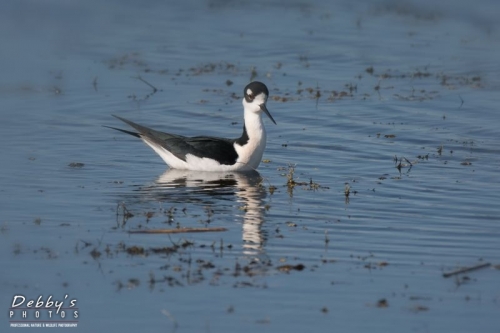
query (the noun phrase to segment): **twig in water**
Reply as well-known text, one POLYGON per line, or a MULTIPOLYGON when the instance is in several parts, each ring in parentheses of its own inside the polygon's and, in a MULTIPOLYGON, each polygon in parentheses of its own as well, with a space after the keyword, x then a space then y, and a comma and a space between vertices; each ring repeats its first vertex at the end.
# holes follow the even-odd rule
POLYGON ((407 167, 409 165, 408 173, 410 171, 413 166, 413 163, 408 160, 407 158, 403 157, 400 158, 398 164, 398 159, 396 155, 395 157, 396 167, 401 174, 401 170, 403 167, 407 167), (403 160, 407 162, 409 164, 402 164, 403 160))
POLYGON ((153 89, 153 93, 151 95, 157 92, 158 90, 158 89, 147 81, 143 79, 139 74, 137 77, 132 77, 144 83, 149 86, 149 87, 153 89))
POLYGON ((96 76, 93 81, 93 87, 96 93, 98 91, 97 86, 97 81, 98 77, 96 76))
POLYGON ((443 277, 446 278, 463 273, 464 273, 480 269, 488 267, 492 264, 489 263, 484 263, 469 267, 465 267, 451 272, 445 273, 443 273, 443 277))
POLYGON ((345 183, 344 193, 346 198, 348 198, 350 194, 350 185, 347 183, 345 183))
POLYGON ((380 87, 381 80, 379 80, 378 83, 374 88, 377 92, 379 97, 379 100, 381 100, 380 87))
POLYGON ((189 228, 167 229, 163 229, 141 230, 132 230, 128 231, 129 233, 134 234, 168 234, 181 233, 204 232, 218 232, 227 231, 227 229, 222 227, 209 227, 205 228, 189 228))
POLYGON ((410 169, 413 165, 407 158, 403 157, 401 158, 403 159, 409 163, 410 165, 410 169))
POLYGON ((125 203, 118 203, 117 206, 116 215, 117 227, 119 227, 119 218, 120 212, 119 213, 120 206, 122 209, 122 228, 126 223, 126 221, 130 218, 134 216, 134 214, 133 214, 126 208, 125 203))
POLYGON ((163 315, 164 315, 173 323, 174 327, 173 326, 174 330, 172 331, 176 332, 175 331, 178 327, 178 323, 174 316, 167 310, 166 309, 162 309, 161 311, 163 315))
POLYGON ((255 67, 252 67, 251 72, 250 82, 251 81, 253 81, 257 76, 258 75, 255 67))
POLYGON ((321 96, 321 94, 318 83, 317 82, 316 91, 315 97, 316 101, 316 111, 318 108, 319 100, 321 96))

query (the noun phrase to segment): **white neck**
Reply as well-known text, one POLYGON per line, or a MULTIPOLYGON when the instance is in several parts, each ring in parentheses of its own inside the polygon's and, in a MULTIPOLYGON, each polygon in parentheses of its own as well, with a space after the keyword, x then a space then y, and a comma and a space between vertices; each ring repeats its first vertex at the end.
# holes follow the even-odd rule
POLYGON ((252 103, 248 103, 243 99, 244 113, 244 119, 246 131, 249 139, 247 143, 241 146, 235 143, 235 149, 237 150, 239 157, 237 163, 242 163, 246 165, 249 170, 257 168, 261 161, 266 144, 266 132, 261 115, 261 111, 259 106, 252 103))
POLYGON ((245 126, 250 141, 257 141, 266 140, 266 133, 261 114, 256 113, 251 111, 245 110, 244 114, 244 118, 245 126))

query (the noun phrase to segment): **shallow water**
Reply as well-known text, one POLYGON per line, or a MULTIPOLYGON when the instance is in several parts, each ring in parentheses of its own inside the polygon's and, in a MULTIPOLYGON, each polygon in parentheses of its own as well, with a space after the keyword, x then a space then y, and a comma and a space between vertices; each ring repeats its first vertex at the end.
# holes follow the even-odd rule
MULTIPOLYGON (((193 1, 180 4, 117 2, 47 3, 6 1, 1 12, 2 42, 0 87, 2 124, 0 190, 0 260, 2 264, 0 303, 7 315, 14 295, 77 299, 79 314, 77 331, 220 332, 335 330, 339 331, 494 332, 498 330, 500 242, 498 117, 500 34, 495 14, 500 8, 495 0, 475 3, 434 2, 280 2, 193 1), (241 89, 252 79, 264 81, 272 92, 268 107, 278 126, 267 120, 268 145, 258 174, 203 174, 169 170, 152 150, 134 138, 101 127, 120 126, 112 113, 157 129, 187 135, 240 136, 242 124, 241 89), (180 227, 226 227, 226 232, 155 235, 128 232, 180 227), (443 272, 490 262, 487 268, 443 279, 443 272)), ((6 315, 0 325, 10 327, 6 315)))

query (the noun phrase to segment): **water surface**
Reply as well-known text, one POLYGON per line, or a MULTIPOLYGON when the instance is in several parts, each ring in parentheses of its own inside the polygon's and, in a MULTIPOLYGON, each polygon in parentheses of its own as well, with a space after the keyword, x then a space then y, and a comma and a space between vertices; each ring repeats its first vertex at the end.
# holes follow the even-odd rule
MULTIPOLYGON (((283 2, 193 1, 180 4, 117 2, 5 2, 1 12, 2 40, 0 91, 2 124, 0 190, 1 305, 7 314, 14 295, 77 298, 80 313, 77 331, 224 332, 335 330, 339 331, 496 332, 499 326, 499 203, 498 97, 500 85, 498 3, 485 0, 478 3, 432 2, 283 2), (169 170, 154 152, 137 140, 101 126, 120 126, 112 113, 157 129, 187 135, 240 136, 242 124, 242 88, 253 79, 265 82, 271 93, 268 108, 279 125, 267 121, 268 145, 258 174, 203 174, 169 170), (164 235, 130 234, 129 230, 222 227, 225 232, 164 235), (487 262, 487 268, 443 279, 442 273, 487 262)), ((9 327, 8 315, 3 317, 2 327, 9 327)))

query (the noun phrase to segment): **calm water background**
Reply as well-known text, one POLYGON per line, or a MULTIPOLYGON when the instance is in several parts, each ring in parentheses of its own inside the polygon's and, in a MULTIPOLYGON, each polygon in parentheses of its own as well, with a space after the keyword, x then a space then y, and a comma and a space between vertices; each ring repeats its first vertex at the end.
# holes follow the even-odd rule
POLYGON ((500 39, 498 1, 471 2, 329 1, 300 2, 278 1, 187 1, 179 3, 116 1, 44 1, 3 1, 0 13, 1 170, 0 175, 0 308, 4 311, 1 331, 9 327, 8 311, 14 295, 60 299, 67 295, 78 300, 80 332, 139 332, 274 332, 333 331, 346 332, 499 332, 500 299, 499 147, 500 39), (242 125, 241 89, 253 78, 265 82, 272 92, 268 106, 278 125, 266 120, 269 143, 258 176, 170 172, 153 151, 137 140, 101 126, 122 126, 110 115, 114 113, 157 129, 187 135, 239 136, 242 125), (128 234, 128 230, 178 227, 225 227, 228 232, 167 235, 128 234), (445 280, 441 273, 486 262, 493 266, 445 280), (175 246, 181 246, 172 253, 154 253, 151 249, 175 246), (286 186, 291 164, 296 187, 286 186), (123 204, 135 216, 124 218, 123 204), (344 192, 346 182, 351 192, 347 201, 344 192), (131 255, 133 246, 146 252, 131 255), (83 167, 70 167, 69 163, 84 163, 83 167), (138 77, 157 88, 156 92, 138 77), (403 156, 402 168, 395 168, 403 156))

